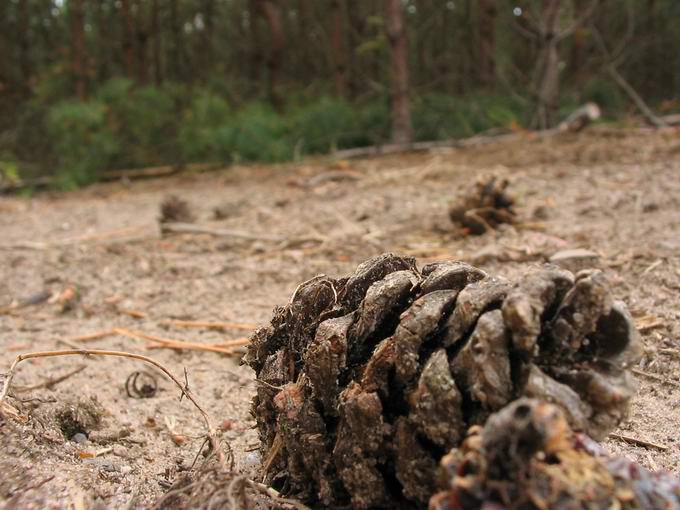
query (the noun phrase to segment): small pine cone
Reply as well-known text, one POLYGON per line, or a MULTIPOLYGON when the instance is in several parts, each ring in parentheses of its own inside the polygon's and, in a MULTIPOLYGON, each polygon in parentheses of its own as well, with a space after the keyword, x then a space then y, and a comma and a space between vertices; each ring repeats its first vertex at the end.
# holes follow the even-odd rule
POLYGON ((480 177, 469 188, 462 191, 449 206, 449 216, 452 222, 468 230, 470 234, 479 235, 496 228, 501 223, 514 223, 516 219, 516 213, 514 208, 515 200, 507 191, 509 182, 494 175, 480 177))

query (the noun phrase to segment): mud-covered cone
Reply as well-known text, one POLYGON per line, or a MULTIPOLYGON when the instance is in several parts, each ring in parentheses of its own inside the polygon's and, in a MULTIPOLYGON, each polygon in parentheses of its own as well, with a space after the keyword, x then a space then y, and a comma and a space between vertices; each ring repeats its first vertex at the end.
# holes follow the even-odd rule
POLYGON ((516 213, 514 209, 515 200, 507 191, 509 181, 492 175, 482 177, 475 181, 473 185, 459 193, 449 208, 449 215, 452 222, 468 230, 471 234, 478 235, 494 229, 501 223, 514 223, 516 219, 516 213))
POLYGON ((454 449, 441 460, 441 476, 448 481, 449 487, 431 498, 429 508, 433 510, 525 509, 530 510, 618 509, 635 510, 680 508, 680 480, 667 473, 653 473, 627 459, 607 457, 599 446, 585 435, 572 433, 561 409, 553 405, 533 399, 523 398, 510 404, 489 418, 484 427, 473 427, 460 448, 454 449))
POLYGON ((413 259, 385 253, 360 265, 353 275, 339 280, 319 276, 298 286, 288 305, 276 309, 270 325, 255 332, 246 359, 260 380, 253 407, 262 443, 263 468, 271 483, 283 491, 317 505, 367 507, 423 507, 438 488, 436 473, 441 456, 460 444, 470 425, 483 424, 490 415, 523 395, 551 402, 563 409, 572 428, 602 439, 625 415, 636 385, 627 368, 640 357, 640 340, 624 304, 614 301, 602 272, 571 273, 548 265, 532 269, 514 284, 461 262, 435 263, 418 270, 413 259))

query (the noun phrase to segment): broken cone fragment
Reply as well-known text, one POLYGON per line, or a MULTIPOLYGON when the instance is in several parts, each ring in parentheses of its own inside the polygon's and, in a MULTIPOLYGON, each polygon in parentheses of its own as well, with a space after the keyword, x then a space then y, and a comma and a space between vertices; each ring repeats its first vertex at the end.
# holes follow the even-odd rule
POLYGON ((429 508, 435 510, 527 509, 533 510, 612 509, 644 510, 680 508, 680 480, 665 473, 654 473, 626 459, 608 457, 594 441, 586 436, 572 432, 561 409, 545 402, 524 398, 514 402, 489 418, 484 427, 473 427, 462 445, 443 457, 441 463, 442 475, 448 482, 448 487, 431 498, 429 508))
POLYGON ((624 305, 613 299, 604 274, 594 271, 573 274, 553 266, 533 267, 517 283, 493 276, 462 262, 433 263, 419 270, 413 258, 384 254, 362 263, 352 275, 338 280, 320 276, 301 284, 288 305, 276 309, 270 325, 255 332, 246 359, 260 382, 253 406, 261 441, 263 465, 269 483, 283 492, 315 505, 404 508, 425 507, 432 495, 445 488, 437 475, 441 458, 452 449, 460 446, 470 426, 485 424, 491 415, 524 396, 552 403, 563 412, 570 427, 601 440, 624 418, 636 386, 629 370, 641 354, 640 338, 624 305))

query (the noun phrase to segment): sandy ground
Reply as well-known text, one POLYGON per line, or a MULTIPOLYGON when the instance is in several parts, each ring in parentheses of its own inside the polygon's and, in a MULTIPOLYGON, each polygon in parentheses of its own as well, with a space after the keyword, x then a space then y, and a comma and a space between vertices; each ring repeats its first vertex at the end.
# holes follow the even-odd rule
MULTIPOLYGON (((604 129, 547 140, 523 139, 482 147, 345 162, 312 161, 297 165, 231 168, 215 172, 141 182, 97 185, 75 193, 0 198, 0 371, 4 373, 17 353, 69 348, 68 344, 151 355, 183 380, 186 367, 190 387, 235 450, 238 468, 252 475, 257 467, 257 437, 248 407, 256 385, 251 372, 235 358, 209 352, 147 349, 149 343, 115 334, 82 344, 72 341, 77 336, 118 328, 199 343, 215 343, 247 335, 249 331, 182 328, 164 323, 169 320, 267 322, 275 305, 285 303, 300 282, 321 273, 340 277, 369 256, 389 250, 416 255, 421 263, 438 259, 465 259, 493 273, 513 276, 564 248, 585 248, 596 251, 618 297, 626 301, 642 330, 646 351, 638 370, 640 387, 629 418, 616 432, 656 444, 647 448, 609 438, 605 448, 654 468, 680 472, 680 146, 680 132, 651 133, 604 129), (484 171, 510 177, 524 223, 475 238, 464 237, 447 221, 446 206, 456 190, 484 171), (242 240, 201 235, 159 236, 157 222, 159 203, 171 192, 189 201, 200 225, 286 238, 284 242, 242 240), (14 306, 43 292, 65 297, 73 287, 79 297, 68 306, 48 301, 23 307, 14 306), (339 171, 350 177, 336 182, 313 177, 339 171), (213 208, 220 205, 229 216, 215 221, 213 208)), ((12 405, 30 419, 24 424, 0 419, 0 508, 132 508, 150 506, 192 462, 202 442, 203 425, 199 414, 172 383, 157 375, 159 390, 152 399, 129 398, 124 384, 131 372, 146 368, 132 359, 73 357, 29 360, 18 366, 12 405), (73 404, 97 400, 103 421, 84 443, 64 438, 57 417, 73 404), (40 384, 82 367, 82 371, 51 387, 19 392, 20 387, 40 384)))

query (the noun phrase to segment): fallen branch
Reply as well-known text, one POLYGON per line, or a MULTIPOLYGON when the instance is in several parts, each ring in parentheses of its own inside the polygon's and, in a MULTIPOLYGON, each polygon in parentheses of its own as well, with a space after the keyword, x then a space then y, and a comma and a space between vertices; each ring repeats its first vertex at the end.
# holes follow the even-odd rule
POLYGON ((618 71, 614 63, 610 52, 601 34, 594 23, 590 22, 590 26, 591 32, 594 37, 595 42, 606 61, 605 66, 605 70, 616 84, 625 92, 649 123, 657 128, 669 127, 664 120, 653 113, 642 98, 628 82, 618 71))
POLYGON ((182 393, 196 408, 204 421, 207 431, 206 435, 221 467, 226 470, 226 460, 217 435, 217 430, 213 425, 209 416, 202 408, 189 388, 188 384, 184 384, 163 365, 152 358, 143 355, 121 351, 79 349, 75 350, 47 351, 41 351, 21 354, 17 356, 7 372, 0 395, 0 413, 5 412, 5 406, 9 407, 9 412, 13 415, 13 409, 4 402, 8 394, 19 363, 28 359, 69 356, 75 355, 120 357, 138 360, 154 366, 158 369, 168 378, 177 385, 182 393))
POLYGON ((336 159, 350 159, 410 152, 420 152, 443 148, 457 148, 478 147, 497 142, 510 141, 530 137, 536 137, 541 139, 550 138, 568 132, 578 132, 600 117, 600 109, 592 102, 578 108, 561 123, 556 128, 539 131, 524 131, 507 133, 481 134, 475 135, 468 138, 418 142, 407 144, 389 144, 354 148, 337 151, 331 155, 336 159))

